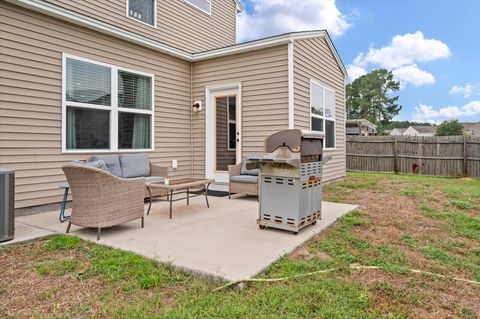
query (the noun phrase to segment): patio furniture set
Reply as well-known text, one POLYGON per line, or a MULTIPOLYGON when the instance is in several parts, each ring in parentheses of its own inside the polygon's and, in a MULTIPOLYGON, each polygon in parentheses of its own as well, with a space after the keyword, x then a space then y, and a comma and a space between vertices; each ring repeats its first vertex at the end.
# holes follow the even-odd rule
MULTIPOLYGON (((205 196, 206 205, 209 209, 208 194, 209 186, 216 180, 204 178, 180 178, 169 180, 168 175, 168 167, 158 166, 152 163, 146 154, 124 154, 120 155, 93 155, 88 162, 77 161, 62 167, 68 183, 59 186, 65 190, 60 212, 60 222, 68 220, 67 234, 72 224, 97 229, 97 240, 99 240, 102 228, 109 227, 137 219, 141 219, 141 226, 144 227, 144 208, 146 198, 149 202, 147 213, 149 216, 154 196, 161 201, 169 201, 169 216, 172 220, 173 202, 184 200, 189 204, 192 197, 205 196), (64 216, 69 188, 72 192, 73 200, 71 216, 64 216)), ((321 219, 322 166, 328 159, 322 157, 323 145, 323 133, 304 131, 292 129, 271 135, 265 142, 265 155, 246 157, 242 163, 228 166, 229 180, 229 200, 232 192, 258 196, 260 201, 258 224, 261 228, 270 227, 293 231, 296 235, 300 229, 321 219)))
POLYGON ((129 154, 127 155, 116 155, 92 156, 88 162, 75 161, 62 167, 68 182, 60 185, 64 190, 64 195, 60 211, 60 222, 68 221, 67 234, 72 224, 79 226, 97 229, 97 240, 99 240, 102 228, 110 227, 141 218, 141 227, 144 227, 144 206, 145 198, 149 200, 147 215, 149 215, 154 197, 170 203, 170 220, 172 216, 173 202, 186 199, 189 206, 190 197, 205 196, 207 207, 209 207, 208 196, 209 185, 215 181, 211 179, 183 178, 168 180, 168 167, 158 166, 150 162, 147 154, 129 154), (72 203, 72 212, 71 216, 65 216, 65 210, 69 189, 74 199, 72 203), (180 198, 176 195, 187 195, 180 198))

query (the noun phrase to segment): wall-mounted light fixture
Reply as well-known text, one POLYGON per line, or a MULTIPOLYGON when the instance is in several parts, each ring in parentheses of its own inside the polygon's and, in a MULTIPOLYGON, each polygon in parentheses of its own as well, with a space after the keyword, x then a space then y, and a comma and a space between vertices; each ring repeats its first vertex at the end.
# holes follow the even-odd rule
POLYGON ((193 108, 194 112, 198 112, 202 111, 202 101, 195 101, 193 105, 193 108))

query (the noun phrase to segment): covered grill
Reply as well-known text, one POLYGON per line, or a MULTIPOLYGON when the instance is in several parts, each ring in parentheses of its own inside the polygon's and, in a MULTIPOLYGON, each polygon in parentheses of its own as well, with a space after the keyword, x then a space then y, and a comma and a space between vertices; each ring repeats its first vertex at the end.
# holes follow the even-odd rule
POLYGON ((261 228, 272 227, 292 231, 296 234, 301 228, 314 223, 321 218, 322 184, 322 155, 324 134, 320 132, 315 132, 293 129, 275 133, 265 140, 265 153, 261 156, 247 158, 247 168, 259 168, 261 172, 261 183, 259 217, 257 222, 261 228))

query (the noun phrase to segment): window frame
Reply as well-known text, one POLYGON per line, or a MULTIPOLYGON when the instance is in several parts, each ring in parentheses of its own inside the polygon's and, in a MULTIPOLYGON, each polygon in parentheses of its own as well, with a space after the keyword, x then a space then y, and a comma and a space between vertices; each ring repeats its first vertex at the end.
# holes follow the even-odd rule
POLYGON ((310 112, 309 123, 310 129, 312 132, 312 118, 322 119, 323 123, 323 131, 316 131, 324 133, 324 140, 328 137, 326 135, 326 121, 330 121, 333 122, 334 128, 334 147, 326 147, 325 140, 323 146, 323 150, 337 150, 337 143, 336 136, 337 138, 336 125, 336 117, 337 113, 336 106, 336 94, 335 90, 322 84, 314 79, 310 79, 309 94, 309 114, 310 112), (312 85, 316 85, 320 87, 323 91, 323 116, 318 115, 312 112, 312 85), (325 94, 327 90, 333 93, 334 97, 334 115, 332 119, 328 118, 328 119, 325 118, 326 100, 326 94, 325 94))
POLYGON ((151 152, 155 150, 155 95, 155 78, 154 74, 147 73, 118 66, 64 53, 62 55, 62 142, 62 153, 121 153, 144 152, 151 152), (110 85, 111 95, 111 105, 107 106, 78 102, 71 102, 66 100, 67 80, 67 59, 72 59, 110 68, 111 74, 111 81, 110 85), (67 121, 67 106, 81 108, 85 109, 96 110, 110 111, 110 122, 109 135, 110 149, 67 149, 66 145, 67 121), (151 78, 151 110, 134 109, 132 108, 118 107, 118 71, 123 71, 151 78), (120 112, 129 113, 150 115, 151 118, 150 129, 151 134, 150 139, 150 148, 140 149, 123 149, 118 147, 118 118, 120 112))
POLYGON ((126 8, 125 13, 126 11, 126 17, 130 19, 143 24, 150 27, 157 28, 157 0, 153 0, 154 2, 154 24, 152 25, 129 15, 129 4, 130 0, 126 0, 126 8))
MULTIPOLYGON (((230 120, 230 110, 229 106, 230 102, 229 97, 227 97, 227 150, 230 151, 236 151, 236 148, 238 147, 232 148, 230 148, 230 124, 235 124, 235 129, 234 136, 235 144, 237 144, 236 139, 237 126, 236 115, 236 103, 235 106, 235 120, 230 120)), ((235 101, 236 99, 237 98, 235 94, 235 101)))
POLYGON ((190 1, 188 0, 184 0, 184 2, 185 2, 197 9, 206 14, 210 16, 212 15, 212 4, 211 0, 204 0, 207 1, 210 5, 210 11, 208 12, 203 9, 200 7, 196 5, 190 1))

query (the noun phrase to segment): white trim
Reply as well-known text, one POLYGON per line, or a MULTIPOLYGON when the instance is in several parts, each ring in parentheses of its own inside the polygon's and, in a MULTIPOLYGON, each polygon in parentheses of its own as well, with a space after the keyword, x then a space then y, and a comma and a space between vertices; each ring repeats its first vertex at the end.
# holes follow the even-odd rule
POLYGON ((327 138, 326 133, 326 121, 334 122, 334 147, 326 147, 324 142, 323 148, 326 150, 337 150, 337 142, 336 137, 337 139, 336 124, 336 116, 337 112, 336 107, 336 91, 330 87, 327 86, 313 79, 310 79, 309 91, 309 111, 310 115, 309 120, 309 127, 312 132, 312 117, 323 120, 322 126, 323 124, 323 131, 319 131, 324 133, 325 139, 327 138), (323 100, 323 116, 321 116, 312 112, 312 83, 322 88, 323 92, 322 96, 323 100), (326 96, 325 91, 329 90, 334 94, 334 114, 333 118, 325 118, 325 110, 326 106, 325 99, 326 96))
POLYGON ((325 31, 308 31, 304 32, 289 33, 277 36, 270 37, 253 41, 212 50, 193 54, 193 61, 199 61, 207 59, 249 51, 288 43, 297 40, 316 37, 322 37, 326 35, 325 31))
POLYGON ((240 0, 234 0, 234 1, 236 5, 236 9, 237 13, 240 13, 244 11, 244 7, 240 0))
POLYGON ((213 121, 214 117, 212 113, 213 109, 213 98, 217 95, 230 95, 237 94, 236 116, 238 136, 236 159, 236 163, 241 162, 242 158, 242 85, 239 81, 235 83, 230 83, 219 85, 207 86, 205 89, 205 155, 205 176, 208 177, 213 178, 218 182, 223 182, 228 183, 228 172, 215 172, 214 167, 214 160, 213 156, 214 152, 214 129, 214 123, 213 121))
POLYGON ((155 147, 155 123, 155 100, 154 96, 155 78, 154 74, 147 73, 117 66, 65 53, 62 53, 62 153, 99 153, 122 152, 136 152, 143 151, 145 152, 154 151, 155 147), (67 67, 67 60, 68 58, 110 68, 111 76, 111 101, 110 106, 96 105, 86 103, 70 102, 66 101, 67 67), (86 149, 70 150, 66 148, 66 121, 67 105, 73 107, 78 107, 97 110, 103 110, 110 111, 110 149, 86 149), (151 115, 151 128, 150 137, 151 147, 147 149, 122 149, 118 148, 118 112, 125 112, 139 114, 151 115), (148 110, 118 107, 118 71, 123 71, 144 76, 151 78, 151 103, 152 109, 148 110))
POLYGON ((129 15, 129 1, 131 0, 126 0, 126 17, 135 21, 143 24, 150 27, 157 28, 157 0, 154 0, 154 20, 154 24, 152 25, 138 19, 129 15))
POLYGON ((292 41, 288 43, 288 128, 293 130, 295 125, 294 112, 294 42, 292 41))
POLYGON ((210 0, 203 0, 206 1, 210 4, 209 10, 210 9, 208 12, 206 11, 202 8, 193 3, 189 0, 185 0, 183 1, 194 7, 210 16, 212 15, 212 4, 210 0))
MULTIPOLYGON (((98 20, 55 5, 41 0, 3 0, 5 1, 23 7, 79 25, 135 43, 151 49, 192 62, 249 51, 265 48, 287 43, 293 41, 310 38, 325 37, 336 59, 342 70, 345 77, 347 76, 347 71, 338 54, 327 32, 323 30, 319 30, 290 33, 230 46, 223 48, 197 53, 190 53, 148 38, 98 20)), ((236 0, 237 7, 240 3, 236 0)))

